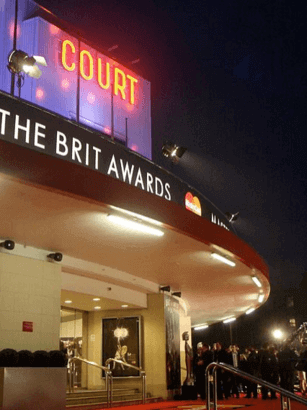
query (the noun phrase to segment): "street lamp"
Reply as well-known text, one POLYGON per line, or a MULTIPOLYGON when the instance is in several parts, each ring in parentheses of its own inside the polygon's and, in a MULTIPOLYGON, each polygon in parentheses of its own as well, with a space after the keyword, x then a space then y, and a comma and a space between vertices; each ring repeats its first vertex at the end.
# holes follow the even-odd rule
POLYGON ((272 334, 275 339, 280 340, 284 337, 284 333, 279 329, 276 329, 272 331, 272 334))

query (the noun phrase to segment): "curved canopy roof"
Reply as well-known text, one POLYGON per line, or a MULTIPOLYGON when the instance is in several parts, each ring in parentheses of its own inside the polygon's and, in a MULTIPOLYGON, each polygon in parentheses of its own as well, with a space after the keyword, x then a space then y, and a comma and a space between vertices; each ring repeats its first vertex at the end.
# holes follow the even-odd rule
POLYGON ((230 317, 242 315, 249 309, 261 305, 258 298, 261 293, 265 302, 269 293, 269 281, 267 267, 257 253, 231 232, 171 202, 106 175, 2 141, 0 141, 1 162, 0 177, 1 192, 0 203, 1 210, 0 237, 14 239, 20 246, 63 253, 62 269, 63 275, 63 303, 66 297, 74 297, 72 307, 89 310, 94 309, 93 296, 100 297, 102 302, 110 301, 108 309, 117 308, 123 304, 133 307, 145 307, 147 293, 158 292, 160 285, 169 285, 173 291, 181 291, 193 325, 216 322, 230 317), (140 221, 145 225, 157 228, 165 234, 161 237, 133 231, 114 224, 108 217, 109 214, 140 221), (235 263, 232 267, 211 256, 214 252, 235 263), (260 288, 254 282, 251 276, 256 276, 260 282, 260 288), (144 221, 143 216, 155 221, 144 221))

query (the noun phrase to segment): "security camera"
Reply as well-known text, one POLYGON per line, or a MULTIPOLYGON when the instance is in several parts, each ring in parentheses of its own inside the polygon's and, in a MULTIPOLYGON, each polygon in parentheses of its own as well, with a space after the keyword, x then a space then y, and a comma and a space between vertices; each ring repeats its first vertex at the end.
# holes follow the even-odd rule
POLYGON ((57 262, 61 262, 63 258, 63 255, 60 253, 51 253, 53 254, 49 254, 47 257, 51 259, 52 259, 57 262))
POLYGON ((170 292, 170 286, 160 286, 160 291, 166 292, 170 292))
POLYGON ((11 240, 5 240, 4 242, 0 243, 0 246, 8 250, 13 250, 15 246, 15 242, 11 240))

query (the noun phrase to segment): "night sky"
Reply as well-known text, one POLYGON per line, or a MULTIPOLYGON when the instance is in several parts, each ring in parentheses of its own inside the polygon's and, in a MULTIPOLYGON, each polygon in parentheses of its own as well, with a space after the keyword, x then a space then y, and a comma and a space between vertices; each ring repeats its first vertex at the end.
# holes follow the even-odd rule
POLYGON ((115 45, 120 46, 110 55, 125 65, 139 57, 141 61, 132 68, 152 83, 152 119, 153 161, 171 171, 196 188, 223 211, 240 212, 240 217, 235 224, 236 233, 254 248, 269 265, 272 289, 297 288, 307 268, 306 235, 306 125, 306 87, 307 63, 305 47, 306 39, 306 4, 300 1, 272 0, 260 0, 249 2, 245 0, 184 1, 170 0, 122 1, 40 0, 39 3, 79 29, 81 35, 103 51, 115 45), (161 155, 162 144, 166 139, 188 148, 179 165, 174 165, 161 155))

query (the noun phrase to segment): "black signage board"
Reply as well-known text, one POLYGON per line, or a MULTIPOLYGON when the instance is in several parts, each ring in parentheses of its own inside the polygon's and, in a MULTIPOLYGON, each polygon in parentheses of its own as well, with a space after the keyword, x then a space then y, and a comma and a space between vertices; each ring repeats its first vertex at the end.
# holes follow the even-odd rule
POLYGON ((0 91, 0 138, 5 141, 91 169, 121 181, 178 204, 184 208, 188 207, 187 212, 193 212, 228 230, 234 231, 225 215, 220 211, 207 199, 193 188, 172 174, 143 157, 102 135, 98 133, 85 128, 76 123, 22 100, 18 99, 0 91))

